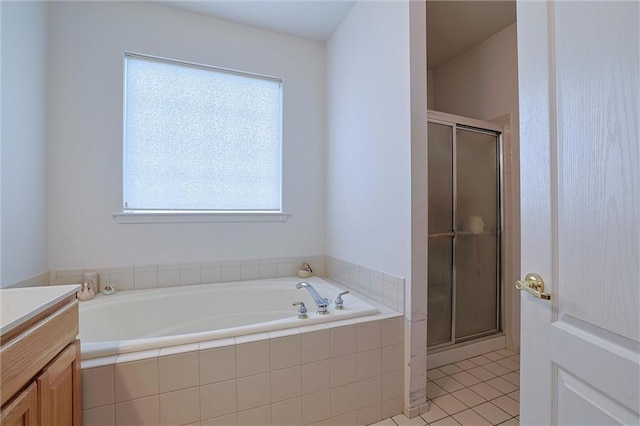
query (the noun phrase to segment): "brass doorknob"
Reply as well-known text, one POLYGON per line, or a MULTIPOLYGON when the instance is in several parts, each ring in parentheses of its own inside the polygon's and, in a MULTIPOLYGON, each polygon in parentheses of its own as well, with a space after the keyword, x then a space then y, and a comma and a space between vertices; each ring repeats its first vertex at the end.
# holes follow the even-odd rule
POLYGON ((542 278, 538 274, 534 273, 530 273, 525 276, 524 280, 518 280, 515 285, 517 289, 525 291, 531 294, 536 297, 546 300, 551 300, 551 295, 544 292, 544 282, 542 278))

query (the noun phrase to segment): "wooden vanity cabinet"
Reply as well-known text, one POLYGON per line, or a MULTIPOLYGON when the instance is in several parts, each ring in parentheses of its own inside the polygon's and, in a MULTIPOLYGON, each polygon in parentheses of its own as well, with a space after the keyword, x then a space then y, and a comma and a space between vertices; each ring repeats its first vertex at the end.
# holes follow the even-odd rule
POLYGON ((2 406, 0 413, 0 422, 1 426, 26 425, 78 426, 82 424, 80 352, 80 341, 75 339, 78 333, 78 313, 77 302, 74 298, 59 304, 27 324, 17 333, 2 337, 0 373, 1 382, 0 395, 2 406))
POLYGON ((38 408, 37 387, 37 383, 31 383, 31 385, 23 391, 10 403, 5 407, 2 408, 2 412, 0 415, 0 423, 4 426, 32 426, 37 424, 38 408))

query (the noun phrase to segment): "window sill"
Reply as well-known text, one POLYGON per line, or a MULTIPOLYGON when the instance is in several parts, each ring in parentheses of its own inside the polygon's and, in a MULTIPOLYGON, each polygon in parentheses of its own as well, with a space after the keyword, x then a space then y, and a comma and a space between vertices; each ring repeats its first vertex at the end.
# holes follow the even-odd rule
POLYGON ((204 223, 215 222, 220 223, 243 222, 286 222, 291 213, 275 212, 220 212, 210 211, 204 212, 182 211, 128 211, 112 214, 117 223, 124 224, 149 223, 204 223))

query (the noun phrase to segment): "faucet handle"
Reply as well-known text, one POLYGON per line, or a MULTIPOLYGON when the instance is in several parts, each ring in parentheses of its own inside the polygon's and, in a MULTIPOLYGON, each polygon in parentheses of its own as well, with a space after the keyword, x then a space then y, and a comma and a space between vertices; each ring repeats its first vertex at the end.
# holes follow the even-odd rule
POLYGON ((340 292, 335 300, 334 305, 335 303, 335 308, 336 310, 340 310, 344 309, 344 305, 343 307, 344 302, 342 298, 343 295, 351 293, 347 290, 346 291, 340 292))
POLYGON ((306 307, 304 303, 300 301, 301 302, 296 302, 291 305, 296 306, 298 306, 298 318, 300 319, 304 319, 308 318, 307 312, 308 312, 306 307))

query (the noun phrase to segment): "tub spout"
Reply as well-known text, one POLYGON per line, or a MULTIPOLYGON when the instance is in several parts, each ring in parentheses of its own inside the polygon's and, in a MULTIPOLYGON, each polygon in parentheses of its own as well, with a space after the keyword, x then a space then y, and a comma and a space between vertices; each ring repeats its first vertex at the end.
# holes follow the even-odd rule
POLYGON ((308 290, 317 306, 317 314, 328 314, 328 309, 329 299, 325 298, 322 298, 314 287, 308 283, 304 282, 300 282, 295 285, 297 289, 305 288, 308 290))

